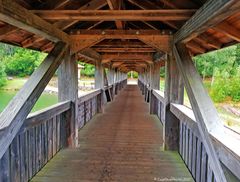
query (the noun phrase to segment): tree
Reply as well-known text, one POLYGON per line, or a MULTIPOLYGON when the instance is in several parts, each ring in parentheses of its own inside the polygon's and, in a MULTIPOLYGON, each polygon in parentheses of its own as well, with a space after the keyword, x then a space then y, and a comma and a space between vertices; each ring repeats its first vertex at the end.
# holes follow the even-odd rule
POLYGON ((2 61, 0 59, 0 87, 4 86, 6 83, 6 78, 5 67, 2 61))
POLYGON ((5 61, 6 69, 6 73, 9 75, 15 76, 19 76, 21 77, 31 75, 33 72, 39 65, 45 56, 45 55, 39 52, 31 50, 28 50, 20 48, 16 48, 16 49, 13 55, 11 56, 6 56, 5 61))
POLYGON ((89 64, 85 63, 78 63, 80 64, 85 67, 81 70, 81 75, 89 77, 94 77, 95 68, 94 65, 89 64))

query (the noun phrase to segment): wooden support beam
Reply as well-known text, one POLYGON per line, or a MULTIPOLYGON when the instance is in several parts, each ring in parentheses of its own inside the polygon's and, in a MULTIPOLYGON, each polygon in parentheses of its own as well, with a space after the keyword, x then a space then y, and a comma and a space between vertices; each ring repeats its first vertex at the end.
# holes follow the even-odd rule
MULTIPOLYGON (((129 2, 138 7, 144 10, 145 9, 153 9, 151 10, 158 9, 163 9, 163 8, 150 1, 146 0, 142 1, 134 0, 128 0, 129 2)), ((173 22, 169 21, 161 21, 165 24, 175 29, 179 29, 178 28, 173 22)), ((157 30, 157 28, 149 23, 145 21, 142 22, 144 23, 153 29, 157 30)), ((173 7, 171 6, 166 7, 171 9, 173 7)), ((177 9, 177 7, 176 7, 172 9, 177 9)))
MULTIPOLYGON (((121 8, 121 1, 119 0, 107 0, 107 2, 111 10, 120 10, 121 8)), ((124 22, 122 21, 115 21, 115 22, 117 29, 123 29, 124 27, 124 22)))
POLYGON ((63 55, 67 47, 66 43, 59 42, 52 51, 45 59, 41 64, 38 69, 34 72, 22 88, 10 102, 0 115, 0 159, 3 155, 7 149, 18 132, 27 116, 30 112, 46 86, 52 77, 55 73, 60 64, 61 64, 63 55))
POLYGON ((110 30, 112 29, 104 30, 99 30, 101 29, 93 30, 88 30, 75 29, 71 30, 70 34, 73 39, 90 38, 92 38, 96 36, 102 36, 106 39, 138 39, 138 37, 158 37, 158 36, 164 39, 165 38, 170 38, 172 34, 172 32, 168 30, 146 30, 142 29, 138 30, 110 30))
POLYGON ((172 52, 168 54, 165 66, 166 75, 165 78, 165 89, 164 94, 165 92, 164 98, 165 102, 165 106, 164 110, 165 114, 164 129, 162 130, 164 130, 163 134, 164 142, 163 146, 165 150, 178 150, 179 144, 179 120, 174 116, 170 110, 170 104, 173 103, 183 104, 183 93, 184 88, 182 78, 177 68, 176 62, 172 52))
POLYGON ((28 10, 22 7, 16 3, 10 0, 1 0, 0 3, 0 20, 24 30, 43 37, 51 41, 56 42, 60 41, 60 40, 68 43, 69 41, 69 36, 65 33, 39 17, 28 10))
POLYGON ((193 14, 196 10, 192 9, 163 9, 161 10, 107 10, 54 10, 34 10, 30 11, 32 12, 44 19, 49 20, 69 20, 67 19, 82 21, 137 21, 171 21, 188 20, 193 14))
MULTIPOLYGON (((138 7, 142 9, 163 9, 159 6, 157 6, 157 5, 150 1, 143 1, 131 0, 127 0, 138 7)), ((197 38, 201 43, 206 44, 214 48, 218 49, 222 46, 219 43, 219 41, 210 37, 211 36, 209 36, 202 35, 197 38)), ((175 6, 173 2, 166 1, 164 0, 162 0, 162 3, 168 7, 165 8, 170 8, 177 9, 176 4, 175 6)), ((177 30, 181 27, 177 26, 174 22, 170 21, 163 21, 163 23, 177 30)), ((143 22, 152 28, 155 29, 155 27, 152 27, 150 23, 150 26, 148 22, 143 22)), ((200 52, 202 52, 201 50, 200 52)))
POLYGON ((220 49, 222 45, 221 41, 220 43, 218 39, 213 38, 213 37, 208 35, 205 33, 206 34, 202 34, 195 38, 194 40, 197 41, 203 45, 205 45, 209 46, 214 49, 220 49))
POLYGON ((102 54, 102 59, 107 60, 142 60, 146 61, 148 60, 152 60, 152 54, 148 53, 106 53, 102 54))
MULTIPOLYGON (((82 6, 77 10, 75 11, 90 10, 97 10, 102 8, 107 5, 107 4, 106 0, 91 0, 91 1, 82 6)), ((80 21, 78 20, 73 20, 72 18, 70 22, 68 18, 66 21, 63 21, 62 19, 53 24, 62 30, 64 30, 73 25, 77 23, 78 22, 80 21)), ((100 21, 102 21, 101 19, 100 21)))
POLYGON ((92 47, 95 48, 111 48, 115 47, 122 48, 149 48, 151 47, 142 42, 137 40, 125 41, 117 41, 119 40, 115 41, 111 40, 112 41, 103 41, 99 43, 92 47))
POLYGON ((226 22, 223 22, 219 24, 213 28, 213 29, 222 33, 236 41, 240 42, 240 29, 238 29, 226 22))
POLYGON ((4 27, 0 28, 0 40, 4 39, 4 37, 16 31, 17 29, 17 28, 11 25, 5 25, 4 27))
POLYGON ((101 55, 92 49, 88 48, 87 48, 85 49, 84 49, 77 53, 77 57, 79 58, 83 58, 82 57, 88 60, 94 61, 93 62, 102 60, 102 59, 101 55))
MULTIPOLYGON (((99 9, 106 5, 107 4, 106 0, 93 0, 88 3, 80 7, 78 10, 87 10, 92 9, 94 10, 99 9)), ((34 35, 21 42, 24 47, 29 47, 36 43, 41 41, 44 40, 44 37, 41 37, 34 35)), ((77 20, 73 20, 71 21, 58 21, 53 24, 53 25, 62 30, 64 30, 76 23, 78 22, 77 20)), ((58 8, 57 6, 56 9, 58 8)))
POLYGON ((96 48, 94 49, 98 52, 107 53, 115 53, 113 52, 120 53, 142 53, 147 52, 145 53, 152 52, 156 52, 156 50, 152 48, 118 48, 112 47, 114 48, 96 48))
POLYGON ((105 21, 99 21, 95 23, 91 26, 86 29, 89 30, 90 30, 94 28, 100 24, 104 22, 105 21))
POLYGON ((195 67, 186 47, 182 44, 178 44, 177 47, 174 44, 174 55, 175 55, 178 68, 183 78, 186 90, 188 94, 193 111, 197 121, 198 121, 198 126, 200 134, 203 140, 203 143, 207 152, 209 158, 210 164, 213 170, 216 180, 216 181, 227 182, 224 174, 222 168, 215 150, 210 138, 209 133, 216 134, 220 134, 224 131, 224 127, 222 122, 218 115, 217 111, 215 107, 203 85, 202 80, 195 67))
POLYGON ((148 36, 142 36, 138 38, 140 40, 146 44, 152 47, 153 48, 157 49, 158 51, 169 52, 170 50, 170 46, 172 42, 172 39, 170 37, 168 38, 165 37, 165 38, 158 36, 146 37, 148 36))
POLYGON ((239 12, 240 4, 240 2, 235 0, 217 0, 213 1, 208 1, 190 18, 181 28, 174 36, 174 43, 181 42, 185 43, 196 37, 208 29, 216 25, 221 22, 228 17, 235 13, 239 12))
POLYGON ((72 37, 71 40, 72 40, 71 49, 72 53, 74 54, 78 52, 83 50, 84 49, 88 48, 100 42, 104 39, 102 36, 94 36, 96 37, 92 37, 85 39, 82 38, 77 40, 72 37))
POLYGON ((160 88, 160 72, 161 64, 158 62, 156 62, 150 65, 150 87, 151 89, 155 89, 159 90, 160 88))
POLYGON ((159 51, 169 52, 172 39, 171 32, 167 31, 147 30, 77 30, 73 30, 70 35, 72 42, 73 48, 74 50, 74 45, 77 45, 81 47, 85 46, 84 44, 80 43, 81 40, 85 40, 85 42, 91 41, 95 42, 89 45, 93 45, 100 41, 104 39, 137 39, 150 46, 158 50, 159 51))
POLYGON ((68 48, 65 53, 64 60, 60 66, 58 70, 58 101, 60 102, 70 100, 72 101, 72 104, 71 113, 69 113, 69 117, 67 122, 69 123, 70 127, 70 132, 68 138, 68 146, 73 147, 77 147, 78 145, 78 124, 77 120, 78 114, 78 73, 77 61, 75 60, 75 56, 71 56, 70 49, 71 48, 68 48))
POLYGON ((192 41, 189 42, 185 45, 188 47, 189 47, 199 53, 201 53, 201 54, 206 52, 206 49, 205 49, 197 43, 196 42, 192 40, 192 41))
MULTIPOLYGON (((96 61, 95 64, 95 89, 101 89, 103 90, 104 88, 104 68, 101 62, 102 61, 96 61)), ((98 113, 102 113, 103 112, 104 96, 103 91, 100 92, 103 92, 98 96, 97 101, 97 111, 98 113)))
POLYGON ((166 61, 167 59, 167 54, 163 52, 157 52, 153 54, 153 62, 155 62, 166 61))

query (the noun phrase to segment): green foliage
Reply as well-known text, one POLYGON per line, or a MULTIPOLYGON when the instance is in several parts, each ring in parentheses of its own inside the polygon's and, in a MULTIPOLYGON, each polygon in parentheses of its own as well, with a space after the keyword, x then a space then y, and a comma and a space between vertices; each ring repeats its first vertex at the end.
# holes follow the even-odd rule
POLYGON ((160 77, 163 77, 164 79, 165 75, 165 66, 164 66, 160 68, 160 77))
POLYGON ((239 102, 240 100, 240 68, 239 66, 236 70, 236 74, 232 75, 231 75, 226 71, 221 71, 223 72, 217 71, 215 73, 215 79, 213 83, 211 88, 210 95, 215 102, 221 102, 225 101, 228 97, 232 99, 235 102, 239 102))
MULTIPOLYGON (((134 71, 133 72, 133 78, 138 78, 138 73, 134 71)), ((131 78, 131 72, 128 72, 128 78, 131 78)))
POLYGON ((11 56, 6 56, 5 60, 6 68, 6 73, 9 75, 15 76, 19 76, 21 77, 31 75, 35 69, 39 66, 45 55, 39 52, 24 49, 20 48, 16 48, 16 49, 15 53, 11 56))
POLYGON ((240 67, 240 45, 236 45, 216 51, 201 55, 194 58, 195 65, 203 79, 207 77, 212 77, 212 83, 209 89, 210 91, 210 95, 215 102, 223 102, 227 99, 231 99, 234 101, 240 101, 240 75, 239 71, 240 67))
POLYGON ((85 63, 81 63, 79 64, 85 67, 81 70, 81 75, 84 76, 90 77, 94 77, 95 70, 95 66, 90 64, 85 63))
POLYGON ((214 83, 211 88, 210 95, 214 102, 221 102, 225 101, 226 98, 228 94, 228 91, 226 83, 227 83, 227 79, 219 78, 214 82, 214 83))
POLYGON ((237 70, 237 72, 232 79, 230 79, 230 90, 229 92, 231 93, 229 93, 232 98, 233 101, 238 102, 240 101, 240 65, 237 70))
POLYGON ((237 46, 230 46, 232 47, 225 48, 221 50, 210 52, 209 53, 194 57, 194 59, 195 65, 198 70, 200 74, 203 78, 207 77, 211 77, 214 76, 214 72, 217 68, 220 71, 229 70, 227 71, 232 75, 238 65, 236 60, 236 56, 237 46))
POLYGON ((6 83, 6 78, 5 67, 2 61, 0 61, 0 87, 4 86, 6 83))

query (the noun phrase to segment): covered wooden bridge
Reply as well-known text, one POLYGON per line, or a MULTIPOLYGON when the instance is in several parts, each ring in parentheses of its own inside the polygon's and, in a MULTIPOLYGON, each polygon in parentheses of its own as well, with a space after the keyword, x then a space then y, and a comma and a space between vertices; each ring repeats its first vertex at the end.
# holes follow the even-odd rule
POLYGON ((229 129, 224 127, 211 100, 204 88, 200 77, 193 64, 192 56, 211 51, 235 44, 240 41, 240 0, 90 0, 0 0, 0 38, 2 42, 50 53, 19 92, 0 115, 0 182, 30 181, 169 181, 226 182, 240 181, 240 136, 229 129), (28 114, 58 68, 59 103, 43 110, 28 114), (95 90, 83 96, 78 97, 77 60, 95 65, 95 90), (138 86, 127 85, 127 73, 132 70, 139 73, 138 86), (164 65, 166 73, 164 93, 159 90, 159 71, 164 65), (183 91, 184 86, 191 102, 192 110, 183 105, 183 91))

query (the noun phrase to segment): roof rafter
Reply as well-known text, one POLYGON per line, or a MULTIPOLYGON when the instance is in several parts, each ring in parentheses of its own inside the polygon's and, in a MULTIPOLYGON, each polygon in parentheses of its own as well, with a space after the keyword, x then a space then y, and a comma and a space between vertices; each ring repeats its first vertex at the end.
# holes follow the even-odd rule
MULTIPOLYGON (((122 1, 118 0, 106 0, 111 10, 120 10, 121 9, 121 5, 122 1)), ((119 20, 115 21, 115 22, 117 29, 123 29, 124 27, 124 22, 122 21, 117 21, 119 20)))
POLYGON ((163 9, 161 10, 133 10, 135 11, 127 10, 80 10, 34 10, 30 11, 45 19, 50 20, 68 20, 69 18, 73 20, 80 21, 102 21, 100 20, 109 21, 115 21, 119 20, 126 21, 169 21, 188 20, 196 10, 192 9, 163 9))
POLYGON ((235 0, 217 0, 213 1, 208 1, 190 18, 181 28, 174 36, 174 42, 181 42, 185 43, 196 37, 208 29, 214 26, 233 14, 240 11, 239 10, 240 6, 240 2, 235 0))

